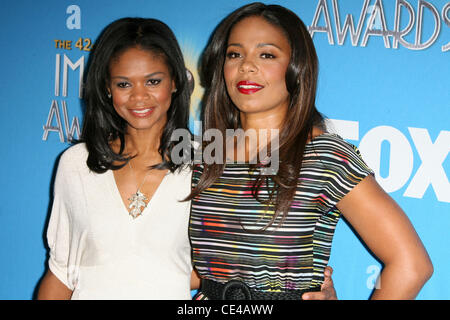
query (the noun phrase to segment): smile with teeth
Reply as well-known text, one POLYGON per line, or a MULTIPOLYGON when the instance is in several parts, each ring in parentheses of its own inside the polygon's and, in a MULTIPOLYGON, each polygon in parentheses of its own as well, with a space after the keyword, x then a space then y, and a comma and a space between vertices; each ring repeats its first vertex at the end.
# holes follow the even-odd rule
POLYGON ((260 84, 248 81, 241 81, 237 84, 237 88, 240 93, 247 94, 251 94, 256 92, 264 88, 264 86, 260 85, 260 84))
POLYGON ((154 108, 146 108, 144 109, 131 109, 130 112, 134 115, 138 117, 145 117, 151 114, 152 113, 154 108))
POLYGON ((253 89, 262 88, 261 86, 251 85, 240 85, 239 88, 248 89, 253 89))

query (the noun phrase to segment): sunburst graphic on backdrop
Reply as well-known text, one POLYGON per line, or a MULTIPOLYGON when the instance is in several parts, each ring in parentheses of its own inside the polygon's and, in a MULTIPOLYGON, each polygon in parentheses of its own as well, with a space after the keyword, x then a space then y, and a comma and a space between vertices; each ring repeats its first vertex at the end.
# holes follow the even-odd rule
POLYGON ((196 49, 189 41, 182 41, 181 47, 185 61, 186 67, 190 72, 190 76, 188 73, 188 79, 191 75, 190 84, 194 86, 191 96, 190 112, 190 116, 189 125, 192 132, 198 135, 198 132, 194 132, 194 121, 199 120, 200 118, 200 107, 202 96, 203 98, 204 88, 200 84, 200 77, 198 71, 198 65, 200 54, 200 50, 196 49))

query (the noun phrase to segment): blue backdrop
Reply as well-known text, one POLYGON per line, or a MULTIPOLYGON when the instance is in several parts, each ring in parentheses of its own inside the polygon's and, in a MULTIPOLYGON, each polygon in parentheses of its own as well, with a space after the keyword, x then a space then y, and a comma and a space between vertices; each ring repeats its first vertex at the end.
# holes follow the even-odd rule
MULTIPOLYGON (((309 28, 317 48, 320 64, 319 88, 317 106, 330 120, 330 128, 359 147, 383 188, 396 200, 408 215, 429 252, 435 268, 434 275, 419 294, 418 299, 449 299, 450 241, 449 237, 450 215, 449 153, 450 147, 450 2, 443 0, 287 0, 270 2, 284 5, 298 14, 309 28)), ((196 119, 201 92, 196 69, 198 58, 212 30, 225 15, 249 1, 169 0, 164 1, 146 0, 113 1, 109 0, 57 0, 43 2, 19 0, 3 3, 0 15, 3 27, 0 31, 2 46, 0 57, 3 81, 0 87, 1 113, 2 186, 0 216, 0 299, 30 299, 45 268, 47 256, 45 237, 54 168, 59 154, 68 147, 71 137, 78 138, 82 122, 80 102, 80 81, 92 44, 104 26, 118 18, 128 16, 154 17, 163 20, 171 27, 179 40, 189 68, 194 75, 197 84, 192 99, 192 119, 196 119)), ((336 230, 330 263, 334 269, 334 279, 339 299, 366 299, 375 285, 381 266, 342 220, 336 230)))

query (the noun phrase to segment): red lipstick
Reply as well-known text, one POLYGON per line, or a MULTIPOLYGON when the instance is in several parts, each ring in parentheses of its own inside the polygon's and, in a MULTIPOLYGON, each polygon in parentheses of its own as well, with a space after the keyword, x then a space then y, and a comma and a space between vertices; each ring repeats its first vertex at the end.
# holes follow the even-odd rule
POLYGON ((239 83, 238 81, 237 87, 238 91, 243 94, 251 94, 256 92, 265 87, 257 83, 249 81, 240 81, 239 83))

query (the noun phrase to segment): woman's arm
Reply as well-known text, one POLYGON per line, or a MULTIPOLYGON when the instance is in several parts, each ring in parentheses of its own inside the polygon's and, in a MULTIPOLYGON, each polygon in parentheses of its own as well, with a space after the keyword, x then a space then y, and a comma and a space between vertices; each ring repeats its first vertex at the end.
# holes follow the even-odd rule
POLYGON ((201 279, 198 274, 195 268, 194 268, 191 274, 191 290, 195 290, 200 288, 201 279))
POLYGON ((38 293, 37 300, 67 300, 71 299, 72 291, 68 288, 49 270, 48 270, 41 282, 38 293))
POLYGON ((368 176, 347 194, 342 200, 338 202, 337 207, 358 233, 371 250, 383 263, 384 267, 380 276, 380 288, 374 292, 372 299, 414 299, 433 272, 433 267, 429 257, 420 239, 406 215, 396 203, 378 184, 372 176, 368 176))

